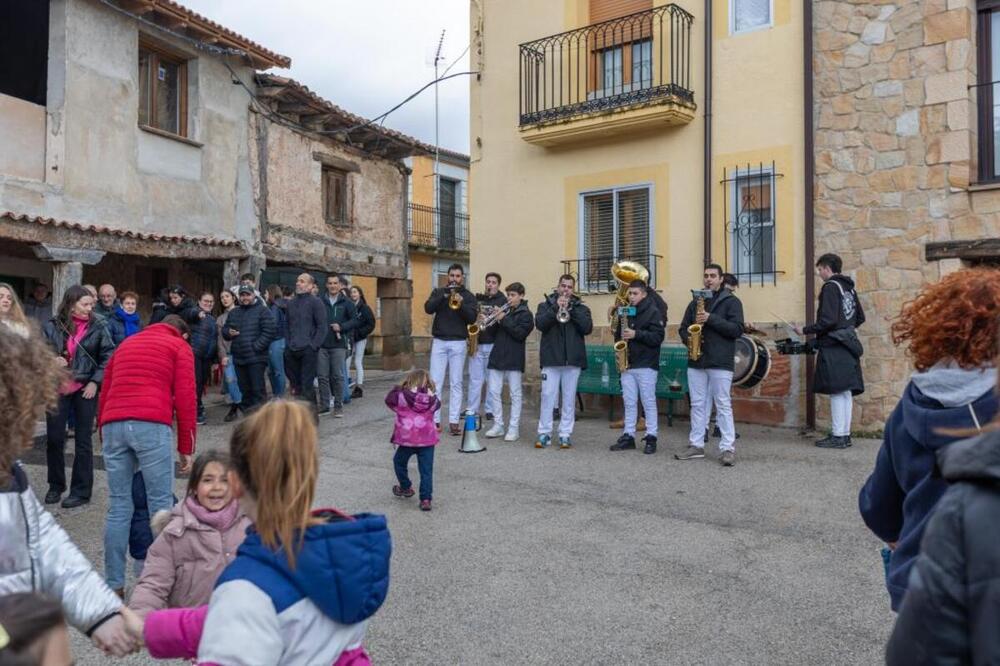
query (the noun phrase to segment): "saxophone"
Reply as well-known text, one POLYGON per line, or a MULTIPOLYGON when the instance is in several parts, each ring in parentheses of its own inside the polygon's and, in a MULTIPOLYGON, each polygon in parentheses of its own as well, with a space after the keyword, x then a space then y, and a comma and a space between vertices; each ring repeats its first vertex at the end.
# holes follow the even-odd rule
MULTIPOLYGON (((625 372, 629 368, 628 353, 628 341, 623 338, 613 344, 613 351, 617 370, 620 374, 625 372)), ((622 330, 628 327, 628 318, 618 320, 622 323, 622 330)))
MULTIPOLYGON (((696 361, 700 359, 702 355, 702 325, 696 323, 689 326, 687 330, 689 336, 687 345, 688 349, 688 358, 692 361, 696 361)), ((705 312, 705 290, 692 290, 692 294, 696 301, 696 316, 705 312)))

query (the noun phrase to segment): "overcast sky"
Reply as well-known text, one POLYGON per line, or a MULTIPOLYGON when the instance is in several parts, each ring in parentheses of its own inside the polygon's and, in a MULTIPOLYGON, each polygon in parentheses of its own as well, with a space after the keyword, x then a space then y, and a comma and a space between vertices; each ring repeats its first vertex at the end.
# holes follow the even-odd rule
MULTIPOLYGON (((370 118, 388 110, 434 78, 433 53, 443 28, 446 32, 443 53, 445 60, 442 71, 462 54, 469 42, 468 0, 284 0, 278 4, 271 0, 179 0, 181 4, 292 60, 291 70, 269 70, 277 74, 291 76, 324 98, 356 114, 370 118)), ((468 153, 469 77, 462 76, 440 83, 440 146, 468 153)), ((433 87, 388 117, 384 124, 433 144, 435 135, 433 87)), ((454 73, 470 70, 467 52, 450 71, 454 73)))

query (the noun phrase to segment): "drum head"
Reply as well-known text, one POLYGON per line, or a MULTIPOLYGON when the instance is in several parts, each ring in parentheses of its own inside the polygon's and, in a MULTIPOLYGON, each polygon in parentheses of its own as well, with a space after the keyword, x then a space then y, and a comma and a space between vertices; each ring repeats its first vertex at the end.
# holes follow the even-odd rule
POLYGON ((745 388, 752 388, 765 379, 770 372, 770 357, 767 349, 763 342, 748 335, 743 335, 735 341, 734 373, 733 386, 745 388))

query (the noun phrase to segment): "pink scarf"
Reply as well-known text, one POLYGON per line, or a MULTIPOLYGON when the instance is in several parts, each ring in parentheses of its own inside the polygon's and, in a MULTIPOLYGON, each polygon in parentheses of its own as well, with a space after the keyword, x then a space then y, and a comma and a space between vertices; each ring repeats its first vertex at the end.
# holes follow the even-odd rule
POLYGON ((239 504, 236 499, 232 499, 228 504, 218 511, 210 511, 201 505, 197 500, 195 496, 188 496, 185 500, 185 506, 194 516, 201 523, 207 525, 221 532, 232 526, 239 518, 239 504))
MULTIPOLYGON (((76 315, 71 316, 76 330, 69 334, 65 341, 67 361, 72 378, 72 370, 73 360, 80 343, 87 331, 90 324, 90 318, 81 318, 76 315)), ((63 395, 70 395, 76 392, 82 388, 83 384, 71 378, 61 388, 60 393, 63 395)))

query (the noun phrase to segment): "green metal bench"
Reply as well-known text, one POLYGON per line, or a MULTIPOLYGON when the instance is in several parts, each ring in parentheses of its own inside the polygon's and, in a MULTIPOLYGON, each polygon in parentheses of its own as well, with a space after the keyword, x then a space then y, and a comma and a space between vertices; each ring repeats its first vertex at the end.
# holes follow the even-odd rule
MULTIPOLYGON (((577 389, 577 394, 592 394, 614 396, 622 396, 621 379, 615 363, 613 347, 604 345, 587 345, 587 362, 588 368, 581 373, 577 389)), ((661 346, 656 394, 657 398, 667 400, 668 404, 667 419, 668 425, 672 425, 673 413, 673 404, 675 400, 684 400, 688 390, 687 379, 687 349, 680 345, 661 346)), ((615 400, 611 399, 609 409, 609 420, 613 420, 615 400)))

